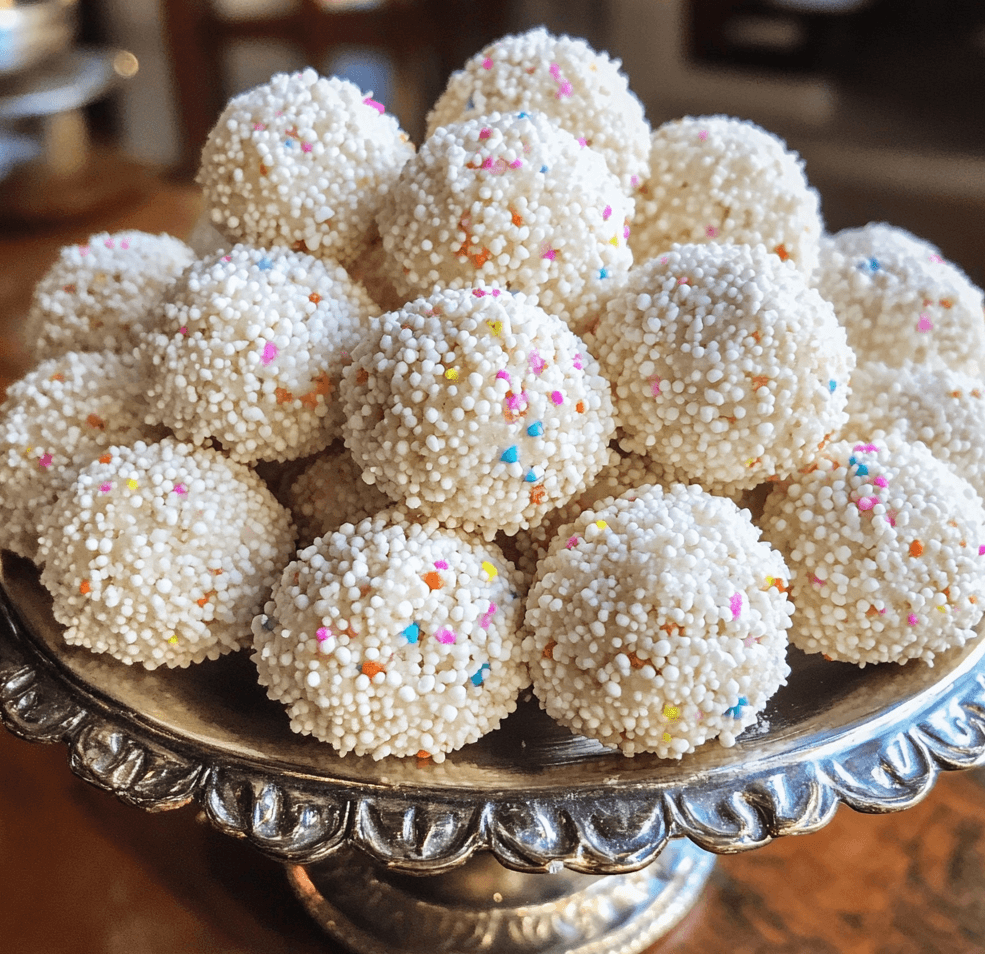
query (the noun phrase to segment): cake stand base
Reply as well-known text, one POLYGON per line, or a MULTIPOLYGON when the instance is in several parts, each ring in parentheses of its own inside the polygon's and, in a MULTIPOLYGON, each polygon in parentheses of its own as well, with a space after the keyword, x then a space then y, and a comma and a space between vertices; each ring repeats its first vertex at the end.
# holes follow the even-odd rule
POLYGON ((353 852, 309 866, 288 866, 288 880, 309 913, 329 935, 358 954, 474 954, 479 951, 500 954, 637 954, 678 923, 698 898, 716 858, 685 839, 673 839, 651 865, 629 874, 593 876, 560 869, 557 873, 521 873, 505 868, 490 854, 476 854, 463 866, 438 875, 416 876, 394 872, 373 863, 366 855, 353 852))

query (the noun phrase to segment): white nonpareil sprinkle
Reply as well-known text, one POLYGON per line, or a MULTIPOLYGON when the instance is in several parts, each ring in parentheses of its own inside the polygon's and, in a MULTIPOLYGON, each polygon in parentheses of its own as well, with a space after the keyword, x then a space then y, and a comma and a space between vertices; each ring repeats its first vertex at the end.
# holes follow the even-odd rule
POLYGON ((299 73, 274 75, 269 82, 232 99, 215 125, 204 148, 198 176, 214 226, 231 240, 265 246, 287 246, 348 264, 357 260, 370 244, 374 219, 382 197, 414 150, 407 137, 382 106, 347 80, 320 77, 312 68, 299 73))
POLYGON ((388 495, 449 525, 479 531, 490 540, 499 529, 508 532, 539 523, 545 514, 582 490, 608 459, 608 444, 616 429, 608 386, 583 342, 560 321, 518 295, 501 292, 497 287, 439 291, 382 317, 355 353, 342 382, 346 443, 367 479, 388 495))
POLYGON ((634 206, 600 156, 538 112, 491 115, 438 128, 403 169, 377 217, 393 285, 407 297, 429 293, 436 287, 463 288, 482 282, 530 295, 547 311, 562 318, 574 331, 581 333, 609 284, 633 264, 627 239, 634 206))
POLYGON ((164 307, 159 333, 148 336, 143 349, 152 368, 148 397, 152 419, 168 425, 179 438, 199 444, 217 438, 232 458, 248 463, 263 460, 286 460, 321 451, 340 434, 342 411, 335 393, 345 364, 379 309, 340 266, 282 248, 266 250, 240 245, 195 263, 173 288, 164 307))
POLYGON ((859 363, 878 360, 897 367, 908 361, 920 363, 938 360, 952 369, 979 376, 985 376, 985 323, 983 319, 983 293, 957 267, 943 258, 938 248, 904 230, 882 223, 871 223, 863 228, 847 229, 822 240, 820 262, 812 280, 824 298, 832 302, 839 320, 846 328, 849 342, 858 355, 859 363))
POLYGON ((294 532, 289 515, 251 470, 211 450, 197 448, 168 438, 158 443, 114 446, 82 472, 49 510, 40 530, 39 556, 44 565, 41 581, 53 596, 53 616, 65 626, 65 642, 151 669, 161 666, 182 667, 249 645, 251 620, 266 600, 272 582, 293 554, 294 532))
POLYGON ((113 233, 95 233, 83 244, 63 247, 55 263, 36 286, 23 331, 23 339, 32 358, 37 362, 71 351, 128 351, 138 343, 140 333, 152 325, 160 299, 167 288, 195 258, 192 251, 183 241, 168 235, 155 235, 132 230, 113 233))
POLYGON ((37 533, 43 515, 59 493, 70 486, 80 470, 113 444, 132 443, 139 439, 154 440, 165 435, 164 429, 144 424, 147 407, 144 392, 146 381, 141 362, 133 355, 107 351, 86 353, 69 352, 41 362, 23 378, 11 385, 0 409, 0 545, 33 560, 37 555, 37 533))
POLYGON ((270 697, 286 705, 294 731, 326 741, 343 755, 349 752, 374 757, 420 755, 442 761, 447 754, 491 731, 515 707, 519 691, 529 683, 529 672, 519 653, 520 599, 514 587, 514 570, 496 547, 432 525, 424 528, 392 509, 319 539, 286 567, 263 612, 253 622, 255 664, 270 697))
POLYGON ((636 194, 636 210, 630 243, 637 261, 643 261, 665 252, 674 243, 728 242, 751 245, 761 244, 785 260, 790 260, 806 275, 810 275, 817 262, 822 228, 818 193, 807 183, 802 160, 787 148, 782 140, 751 122, 720 115, 682 118, 661 125, 652 135, 649 176, 636 194))
POLYGON ((548 714, 563 725, 631 755, 649 751, 666 758, 679 758, 713 737, 728 747, 742 730, 752 724, 790 672, 785 657, 792 607, 785 595, 788 574, 782 557, 762 540, 746 514, 728 500, 678 483, 665 492, 660 486, 644 486, 586 513, 560 529, 539 569, 527 599, 523 648, 532 668, 534 690, 548 714))
POLYGON ((712 244, 678 246, 632 270, 619 295, 613 296, 600 320, 593 346, 613 387, 624 449, 653 457, 671 480, 693 481, 714 492, 730 494, 788 474, 813 459, 821 445, 844 424, 849 378, 856 361, 832 309, 794 267, 758 246, 712 244))
POLYGON ((921 659, 932 666, 935 655, 973 638, 985 601, 985 508, 970 484, 937 459, 921 443, 907 443, 893 433, 883 440, 861 443, 842 440, 830 446, 812 468, 770 492, 761 521, 764 536, 784 553, 791 571, 791 595, 796 607, 791 642, 806 652, 857 664, 921 659))
POLYGON ((592 49, 583 39, 552 35, 540 27, 521 34, 502 37, 471 58, 460 71, 454 72, 427 119, 428 136, 439 127, 497 112, 517 111, 540 112, 603 156, 610 171, 618 178, 627 194, 631 194, 647 174, 651 132, 641 103, 629 89, 627 79, 619 70, 620 62, 592 49))

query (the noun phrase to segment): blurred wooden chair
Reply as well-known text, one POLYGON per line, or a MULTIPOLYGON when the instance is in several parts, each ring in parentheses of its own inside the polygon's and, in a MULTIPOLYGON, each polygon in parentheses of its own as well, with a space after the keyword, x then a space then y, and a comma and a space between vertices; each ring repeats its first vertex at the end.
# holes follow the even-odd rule
POLYGON ((264 12, 271 4, 260 4, 258 14, 233 17, 213 0, 164 0, 165 25, 177 93, 179 121, 183 137, 180 172, 194 172, 206 137, 231 93, 225 75, 226 53, 236 41, 277 40, 296 49, 306 63, 320 70, 333 52, 359 46, 384 53, 394 66, 397 103, 387 103, 413 139, 420 141, 426 110, 440 91, 449 73, 483 45, 506 31, 511 3, 503 0, 380 0, 373 5, 363 0, 297 0, 273 5, 287 8, 280 12, 264 12))

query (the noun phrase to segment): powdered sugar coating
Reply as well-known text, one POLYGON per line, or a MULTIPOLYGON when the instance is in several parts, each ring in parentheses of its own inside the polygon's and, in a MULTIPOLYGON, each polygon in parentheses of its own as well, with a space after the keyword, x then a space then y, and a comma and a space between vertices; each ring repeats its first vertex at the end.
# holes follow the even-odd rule
POLYGON ((944 259, 936 247, 904 230, 882 223, 871 223, 863 228, 847 229, 822 240, 820 262, 813 280, 820 293, 832 303, 860 363, 878 360, 897 367, 906 362, 935 362, 972 375, 985 376, 985 322, 983 318, 983 293, 956 266, 944 259))
POLYGON ((311 461, 291 484, 288 493, 288 504, 298 528, 298 547, 308 547, 316 538, 336 531, 345 523, 357 523, 392 506, 394 502, 376 487, 362 480, 361 471, 349 451, 342 446, 333 446, 311 461))
POLYGON ((52 505, 58 493, 70 486, 80 470, 113 444, 163 437, 164 431, 145 424, 146 405, 141 364, 134 355, 108 351, 85 353, 69 352, 42 362, 11 386, 0 409, 0 545, 33 560, 37 555, 37 534, 43 513, 52 505))
POLYGON ((159 666, 182 667, 249 645, 251 620, 266 599, 271 582, 293 553, 293 529, 287 511, 278 504, 253 472, 215 452, 167 439, 157 443, 112 447, 83 471, 49 510, 40 532, 39 553, 45 565, 40 580, 53 596, 53 616, 65 626, 65 641, 151 670, 159 666))
POLYGON ((491 731, 516 705, 518 693, 530 680, 518 651, 520 601, 513 584, 513 569, 494 545, 481 545, 457 532, 405 521, 397 511, 387 511, 318 540, 285 569, 263 614, 254 619, 255 664, 269 696, 287 705, 293 731, 327 741, 343 755, 349 752, 372 757, 426 755, 439 762, 449 753, 491 731))
POLYGON ((852 390, 847 409, 849 417, 841 436, 845 439, 880 438, 893 431, 905 440, 924 442, 937 459, 951 466, 973 486, 981 497, 985 498, 985 383, 981 378, 943 367, 908 362, 897 368, 881 362, 869 362, 857 369, 852 378, 852 390))
POLYGON ((482 282, 525 293, 580 332, 611 279, 627 271, 633 260, 627 242, 633 205, 599 155, 539 113, 499 113, 438 128, 404 168, 377 217, 393 285, 409 299, 438 287, 463 288, 482 282))
POLYGON ((583 39, 549 34, 542 26, 521 34, 502 37, 471 58, 462 69, 452 74, 445 89, 428 116, 427 131, 430 136, 438 127, 496 112, 521 111, 541 112, 602 155, 609 170, 618 178, 629 195, 647 174, 650 130, 640 100, 629 90, 627 78, 619 70, 620 62, 592 49, 583 39))
POLYGON ((808 286, 800 272, 760 246, 711 244, 678 246, 636 268, 602 315, 593 347, 613 384, 624 449, 653 457, 671 480, 693 481, 716 493, 733 494, 772 478, 786 476, 813 458, 821 444, 842 426, 854 356, 830 305, 808 286))
POLYGON ((922 443, 906 443, 893 433, 884 440, 861 443, 840 441, 830 446, 809 471, 774 489, 767 500, 761 523, 765 537, 784 554, 791 571, 791 595, 796 607, 791 642, 803 650, 863 666, 870 663, 919 659, 932 666, 936 654, 973 639, 985 600, 985 507, 969 483, 936 458, 922 443))
POLYGON ((274 75, 268 82, 230 100, 204 146, 198 178, 215 227, 233 241, 266 246, 283 245, 351 264, 369 245, 373 221, 381 200, 414 148, 384 107, 347 80, 321 77, 310 67, 299 73, 274 75))
POLYGON ((523 298, 492 287, 438 291, 381 317, 355 353, 342 382, 345 439, 366 480, 375 483, 384 493, 447 524, 483 533, 489 540, 499 529, 508 532, 540 522, 544 514, 584 489, 608 458, 608 444, 615 427, 608 385, 582 341, 560 321, 523 298))
POLYGON ((340 434, 342 411, 335 394, 343 367, 378 308, 340 266, 282 248, 264 250, 242 245, 197 262, 174 287, 164 308, 159 332, 148 337, 144 348, 153 369, 148 395, 152 418, 169 426, 181 439, 200 444, 216 437, 232 458, 244 462, 291 459, 320 451, 340 434))
POLYGON ((22 336, 35 363, 70 351, 127 351, 138 343, 140 333, 152 324, 156 308, 165 290, 195 258, 192 250, 178 238, 129 230, 119 232, 94 234, 83 244, 62 247, 57 260, 37 285, 22 336))
POLYGON ((713 737, 729 747, 742 730, 752 724, 789 673, 785 655, 792 607, 785 596, 787 571, 779 554, 762 541, 747 515, 728 500, 677 483, 668 490, 646 485, 588 512, 561 529, 540 567, 527 599, 524 651, 531 663, 535 692, 549 715, 563 725, 631 755, 649 750, 664 758, 679 758, 713 737))
POLYGON ((803 161, 775 135, 748 121, 719 115, 681 118, 661 125, 652 135, 648 177, 636 194, 636 209, 630 242, 636 261, 643 261, 665 252, 674 243, 728 242, 752 245, 761 244, 810 276, 818 261, 818 247, 823 228, 817 192, 807 184, 803 161))

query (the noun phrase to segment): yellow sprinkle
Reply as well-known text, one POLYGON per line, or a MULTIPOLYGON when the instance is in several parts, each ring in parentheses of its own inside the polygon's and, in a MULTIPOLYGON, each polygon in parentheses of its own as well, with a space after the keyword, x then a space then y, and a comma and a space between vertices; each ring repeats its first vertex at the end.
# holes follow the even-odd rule
POLYGON ((447 379, 453 381, 457 380, 459 376, 459 372, 457 368, 450 368, 445 371, 444 376, 447 379))
POLYGON ((138 488, 138 483, 136 479, 131 478, 127 480, 127 486, 130 490, 134 490, 138 488))
POLYGON ((680 716, 680 708, 666 703, 663 709, 663 716, 670 721, 676 721, 680 716))
POLYGON ((491 581, 493 579, 498 575, 498 571, 495 566, 488 561, 483 561, 481 565, 483 569, 486 573, 491 581))
POLYGON ((613 238, 609 240, 609 244, 613 245, 618 247, 619 243, 619 240, 617 236, 614 236, 613 238))
POLYGON ((947 611, 947 606, 945 605, 938 605, 936 608, 939 612, 944 613, 948 612, 947 611))
POLYGON ((608 526, 605 520, 596 520, 595 525, 600 529, 604 529, 608 526))
POLYGON ((669 733, 668 732, 664 732, 662 736, 662 741, 668 743, 671 741, 671 737, 669 733))
POLYGON ((170 644, 177 644, 178 640, 177 636, 176 635, 172 635, 168 640, 169 645, 170 644))
POLYGON ((486 323, 492 331, 494 335, 500 336, 503 329, 503 325, 502 321, 489 319, 486 323))

